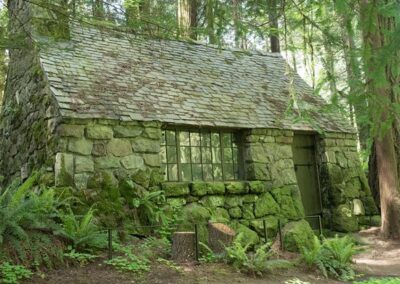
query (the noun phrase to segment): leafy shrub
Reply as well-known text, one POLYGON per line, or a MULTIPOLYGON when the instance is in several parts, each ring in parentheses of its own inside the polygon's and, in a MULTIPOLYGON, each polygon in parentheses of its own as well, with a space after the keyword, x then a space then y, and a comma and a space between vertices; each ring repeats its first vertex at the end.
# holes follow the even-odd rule
POLYGON ((0 265, 0 283, 6 283, 10 284, 19 283, 20 280, 29 279, 33 274, 31 271, 23 266, 10 264, 9 262, 5 262, 0 265))
POLYGON ((269 250, 270 246, 270 243, 261 246, 253 253, 248 253, 248 251, 250 244, 243 246, 242 244, 243 234, 239 234, 233 242, 231 246, 225 248, 227 255, 227 261, 240 271, 252 274, 253 275, 260 275, 267 270, 267 260, 274 254, 269 250))
POLYGON ((39 266, 44 265, 48 267, 54 266, 54 264, 62 261, 62 253, 63 243, 52 234, 59 230, 59 226, 55 221, 58 214, 57 208, 59 201, 55 196, 54 189, 43 188, 34 190, 34 186, 38 178, 39 173, 35 173, 20 186, 15 182, 0 194, 0 235, 0 259, 8 260, 28 266, 39 266))
POLYGON ((94 209, 90 208, 86 213, 86 214, 81 217, 74 214, 70 208, 67 213, 60 216, 62 221, 62 229, 59 233, 70 240, 74 249, 79 252, 90 251, 105 248, 107 244, 107 239, 105 231, 100 231, 98 227, 95 223, 94 214, 94 209))
POLYGON ((117 246, 117 250, 124 255, 118 256, 110 260, 105 261, 105 263, 114 267, 120 271, 124 271, 136 273, 140 274, 144 272, 148 272, 150 269, 150 262, 147 258, 143 256, 139 256, 135 255, 132 251, 132 246, 117 246))
POLYGON ((303 258, 307 265, 311 267, 314 266, 318 268, 322 273, 326 277, 330 276, 342 280, 351 280, 355 278, 355 273, 351 266, 352 257, 359 251, 352 239, 346 236, 341 238, 335 236, 335 238, 329 239, 325 239, 321 245, 320 241, 316 237, 314 240, 314 247, 311 249, 303 248, 302 254, 303 258))
POLYGON ((77 252, 73 249, 68 250, 70 251, 64 253, 64 257, 75 262, 76 262, 82 267, 95 260, 98 256, 91 254, 87 253, 83 253, 77 252))
POLYGON ((201 242, 199 242, 199 243, 201 247, 201 255, 203 255, 199 258, 200 262, 207 263, 214 263, 220 261, 222 258, 222 256, 215 254, 205 243, 201 242))

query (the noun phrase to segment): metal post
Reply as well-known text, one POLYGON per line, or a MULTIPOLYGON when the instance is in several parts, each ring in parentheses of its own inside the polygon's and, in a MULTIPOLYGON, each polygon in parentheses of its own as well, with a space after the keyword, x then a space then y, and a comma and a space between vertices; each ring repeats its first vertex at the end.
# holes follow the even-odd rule
POLYGON ((196 261, 199 261, 199 255, 198 240, 198 224, 195 224, 195 253, 196 261))
POLYGON ((110 229, 108 229, 108 259, 110 259, 111 261, 112 257, 112 252, 113 254, 112 247, 112 230, 110 229))
POLYGON ((281 219, 278 219, 278 224, 279 234, 281 249, 283 252, 284 248, 283 239, 282 232, 281 223, 281 219))
POLYGON ((263 219, 263 228, 264 232, 265 242, 266 243, 268 242, 267 227, 266 221, 267 220, 263 219))
POLYGON ((322 220, 321 215, 318 215, 319 226, 320 238, 323 234, 322 229, 322 220))

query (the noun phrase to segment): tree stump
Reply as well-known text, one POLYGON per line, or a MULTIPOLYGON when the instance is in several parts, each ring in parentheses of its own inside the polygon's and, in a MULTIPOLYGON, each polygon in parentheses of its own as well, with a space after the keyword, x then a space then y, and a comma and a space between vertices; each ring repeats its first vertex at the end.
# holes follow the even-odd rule
POLYGON ((196 261, 196 239, 195 232, 175 232, 172 237, 172 242, 171 259, 174 261, 179 263, 196 261))
POLYGON ((208 236, 209 246, 212 251, 217 254, 223 254, 225 251, 225 246, 230 246, 235 236, 235 232, 233 229, 226 225, 222 223, 213 223, 209 222, 208 225, 208 236))

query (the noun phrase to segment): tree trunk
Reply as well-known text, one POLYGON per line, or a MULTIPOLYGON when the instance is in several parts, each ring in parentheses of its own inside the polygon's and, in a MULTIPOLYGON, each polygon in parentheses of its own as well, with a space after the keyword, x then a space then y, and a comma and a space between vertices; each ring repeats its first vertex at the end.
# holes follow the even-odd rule
POLYGON ((212 251, 217 254, 221 254, 225 252, 225 246, 229 246, 232 242, 235 236, 235 231, 226 225, 222 223, 213 223, 209 222, 208 225, 208 238, 209 246, 212 251))
POLYGON ((105 18, 105 11, 104 4, 102 0, 94 0, 92 10, 93 8, 93 17, 97 19, 101 19, 101 20, 105 18))
POLYGON ((190 4, 190 0, 178 0, 177 10, 178 28, 178 36, 186 38, 190 36, 189 35, 191 24, 191 20, 190 9, 191 5, 190 4))
POLYGON ((279 32, 277 11, 277 0, 267 0, 268 13, 268 17, 270 24, 270 46, 271 52, 280 52, 279 32))
POLYGON ((214 0, 207 0, 206 5, 206 26, 209 42, 211 44, 215 44, 217 43, 217 39, 215 33, 215 18, 214 20, 215 14, 214 16, 215 5, 214 0))
POLYGON ((376 154, 377 170, 379 181, 382 223, 381 226, 381 232, 384 237, 392 239, 396 239, 400 238, 400 203, 399 180, 398 168, 395 142, 398 126, 399 128, 395 110, 393 108, 393 103, 398 103, 396 97, 396 88, 399 83, 399 75, 392 69, 398 69, 399 63, 395 56, 387 56, 387 49, 395 30, 395 19, 378 13, 380 9, 380 2, 376 0, 361 0, 361 20, 364 43, 364 53, 366 80, 370 106, 369 110, 370 118, 373 124, 373 131, 376 154))
POLYGON ((172 237, 172 242, 171 259, 174 261, 179 263, 196 261, 196 237, 194 232, 175 232, 172 237))

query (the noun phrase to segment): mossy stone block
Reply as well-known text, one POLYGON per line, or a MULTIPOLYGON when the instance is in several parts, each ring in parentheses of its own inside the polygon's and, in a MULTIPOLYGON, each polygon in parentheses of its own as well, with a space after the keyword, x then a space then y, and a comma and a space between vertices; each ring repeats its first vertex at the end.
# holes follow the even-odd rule
POLYGON ((248 184, 244 182, 234 181, 232 182, 226 182, 225 185, 227 193, 234 194, 241 194, 248 193, 248 184))
POLYGON ((359 230, 357 217, 353 214, 351 207, 347 204, 343 204, 338 206, 335 210, 333 210, 332 218, 334 230, 336 230, 342 232, 354 232, 358 230, 358 228, 359 230))
POLYGON ((261 219, 255 220, 250 221, 250 225, 259 235, 264 236, 264 220, 266 221, 265 222, 267 233, 268 238, 273 238, 277 235, 278 229, 278 218, 274 216, 268 216, 261 219))
POLYGON ((217 207, 217 208, 210 209, 210 210, 212 217, 211 216, 212 221, 217 222, 226 222, 230 220, 230 216, 228 210, 224 209, 226 208, 217 207))
POLYGON ((61 137, 68 137, 83 138, 84 134, 84 126, 82 125, 63 124, 62 124, 58 127, 58 132, 61 137))
POLYGON ((113 138, 113 131, 110 127, 102 125, 90 125, 92 126, 88 126, 86 130, 86 134, 87 138, 97 140, 108 140, 113 138))
POLYGON ((114 136, 117 138, 134 138, 140 136, 143 132, 143 127, 139 126, 115 126, 114 129, 114 136))
POLYGON ((143 154, 142 156, 146 165, 152 167, 160 167, 161 163, 160 155, 158 154, 143 154))
POLYGON ((94 170, 94 163, 92 159, 88 157, 82 156, 76 156, 75 159, 75 173, 89 172, 93 172, 94 170))
POLYGON ((167 203, 174 208, 179 208, 184 206, 185 204, 186 206, 186 199, 184 198, 167 198, 167 203))
POLYGON ((155 140, 152 140, 147 138, 141 137, 136 137, 132 142, 133 151, 135 152, 146 153, 159 153, 160 151, 160 142, 155 140))
POLYGON ((74 161, 73 156, 72 154, 62 153, 58 153, 56 154, 55 165, 55 185, 59 187, 66 186, 72 186, 74 185, 73 181, 74 171, 74 161))
POLYGON ((250 181, 249 184, 249 188, 251 193, 263 193, 267 191, 267 187, 266 182, 262 181, 250 181))
POLYGON ((207 185, 208 186, 207 193, 210 194, 215 194, 215 195, 219 194, 223 195, 225 192, 225 184, 222 182, 208 182, 207 185))
POLYGON ((288 251, 293 252, 301 252, 302 249, 305 248, 311 249, 313 245, 314 234, 312 229, 309 224, 306 220, 303 219, 299 221, 291 222, 287 223, 282 230, 284 248, 288 251))
POLYGON ((115 157, 110 156, 106 156, 104 157, 100 157, 94 158, 95 166, 96 169, 115 169, 120 167, 120 159, 115 157))
POLYGON ((258 200, 258 195, 254 194, 247 194, 242 197, 243 201, 243 203, 252 203, 256 202, 257 198, 258 200))
POLYGON ((195 196, 203 196, 207 195, 208 189, 208 184, 205 182, 193 182, 191 185, 191 194, 195 196))
POLYGON ((70 139, 68 143, 68 149, 70 152, 79 154, 84 155, 90 155, 92 151, 93 145, 94 144, 90 141, 85 139, 70 139))
POLYGON ((146 127, 144 131, 145 136, 153 140, 157 140, 161 139, 161 129, 159 128, 146 127))
POLYGON ((255 218, 254 213, 254 204, 250 203, 248 204, 244 204, 242 207, 242 218, 247 220, 251 220, 255 218))
POLYGON ((234 218, 235 219, 241 218, 242 216, 242 211, 240 207, 234 207, 229 209, 229 213, 230 217, 234 218))
POLYGON ((128 155, 132 154, 132 147, 130 141, 125 139, 120 139, 116 138, 118 139, 112 139, 107 145, 107 149, 108 153, 118 157, 128 156, 128 155))
POLYGON ((144 159, 140 156, 136 154, 133 154, 122 158, 121 161, 122 166, 126 169, 129 170, 136 169, 140 169, 144 167, 144 159))
POLYGON ((233 222, 232 227, 235 231, 237 237, 240 233, 243 236, 241 240, 242 244, 245 245, 249 245, 247 244, 254 245, 259 244, 260 240, 258 233, 248 227, 240 223, 234 223, 233 222))
POLYGON ((164 190, 165 196, 170 197, 182 196, 189 195, 190 192, 189 187, 189 183, 185 182, 167 182, 162 184, 162 190, 164 190))
POLYGON ((242 198, 239 196, 228 196, 226 197, 225 198, 225 205, 224 203, 225 208, 230 208, 234 207, 241 206, 243 202, 242 198))
POLYGON ((226 199, 222 196, 204 196, 200 201, 205 207, 210 208, 215 208, 220 206, 224 206, 225 200, 226 199))
POLYGON ((279 214, 280 209, 279 206, 274 199, 270 193, 264 193, 259 197, 255 204, 255 212, 254 212, 256 217, 262 217, 268 215, 275 214, 279 214))

